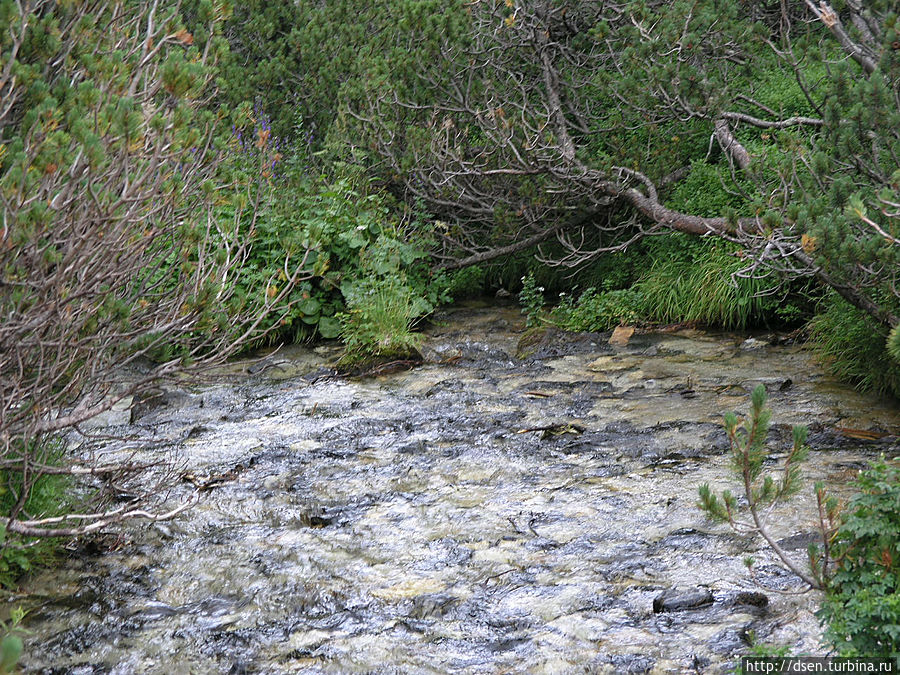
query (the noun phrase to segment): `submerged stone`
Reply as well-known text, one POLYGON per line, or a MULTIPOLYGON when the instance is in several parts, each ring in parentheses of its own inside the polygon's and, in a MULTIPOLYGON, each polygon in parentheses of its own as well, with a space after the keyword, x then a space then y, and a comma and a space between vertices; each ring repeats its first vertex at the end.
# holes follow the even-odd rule
POLYGON ((702 588, 696 588, 685 590, 669 590, 657 596, 653 602, 653 613, 674 612, 694 609, 712 604, 714 601, 713 593, 708 589, 702 588))

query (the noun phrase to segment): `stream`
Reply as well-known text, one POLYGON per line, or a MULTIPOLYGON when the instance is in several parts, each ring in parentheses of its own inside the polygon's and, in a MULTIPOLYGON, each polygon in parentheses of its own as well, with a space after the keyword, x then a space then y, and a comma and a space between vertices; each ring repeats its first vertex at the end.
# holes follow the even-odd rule
POLYGON ((171 522, 129 525, 103 555, 81 551, 31 580, 16 602, 27 607, 25 672, 81 675, 151 673, 728 673, 752 643, 788 644, 797 652, 821 655, 816 594, 779 594, 798 585, 757 539, 741 536, 708 520, 696 506, 698 485, 731 488, 723 413, 749 409, 749 391, 765 383, 774 413, 770 443, 773 466, 789 446, 790 424, 808 424, 812 449, 801 494, 769 516, 772 530, 798 560, 803 560, 814 514, 813 480, 823 480, 842 498, 851 494, 851 480, 871 459, 900 453, 900 409, 832 380, 802 347, 769 335, 725 334, 689 329, 634 334, 626 344, 609 345, 610 334, 566 334, 551 329, 524 337, 524 322, 517 307, 473 304, 447 308, 436 316, 421 350, 426 362, 413 369, 363 379, 327 376, 336 347, 288 346, 260 362, 233 363, 208 385, 168 391, 159 401, 107 419, 110 430, 158 437, 160 458, 174 450, 191 473, 233 476, 207 492, 198 505, 171 522), (749 554, 756 560, 753 579, 742 561, 749 554))

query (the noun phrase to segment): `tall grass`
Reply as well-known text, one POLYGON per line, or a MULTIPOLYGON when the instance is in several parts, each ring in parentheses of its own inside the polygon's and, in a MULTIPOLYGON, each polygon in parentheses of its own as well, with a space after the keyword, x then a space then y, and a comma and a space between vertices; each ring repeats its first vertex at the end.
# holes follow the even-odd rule
POLYGON ((836 295, 830 295, 826 302, 825 310, 815 317, 811 323, 811 343, 826 367, 832 374, 854 383, 862 389, 900 397, 900 363, 889 355, 886 342, 889 330, 872 321, 868 316, 850 305, 836 295))
POLYGON ((341 323, 341 338, 345 345, 345 353, 341 360, 341 365, 350 365, 378 358, 405 358, 415 355, 417 347, 421 344, 422 336, 412 331, 413 322, 432 308, 416 296, 402 278, 391 276, 387 277, 364 279, 342 288, 349 310, 339 315, 341 323))
POLYGON ((772 311, 774 303, 771 293, 775 286, 775 280, 736 276, 747 264, 719 242, 697 248, 688 256, 657 258, 647 273, 634 286, 640 299, 640 311, 646 320, 662 322, 697 321, 705 324, 716 325, 731 329, 744 329, 772 311))

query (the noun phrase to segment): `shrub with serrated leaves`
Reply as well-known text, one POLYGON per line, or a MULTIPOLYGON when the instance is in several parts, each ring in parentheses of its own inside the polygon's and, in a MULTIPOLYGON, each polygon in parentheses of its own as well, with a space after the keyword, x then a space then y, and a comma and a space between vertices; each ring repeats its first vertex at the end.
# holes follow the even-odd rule
POLYGON ((896 656, 900 651, 900 468, 882 460, 860 475, 857 482, 860 491, 847 505, 835 539, 833 550, 837 565, 826 592, 826 597, 818 616, 827 624, 825 637, 842 655, 859 656, 896 656))

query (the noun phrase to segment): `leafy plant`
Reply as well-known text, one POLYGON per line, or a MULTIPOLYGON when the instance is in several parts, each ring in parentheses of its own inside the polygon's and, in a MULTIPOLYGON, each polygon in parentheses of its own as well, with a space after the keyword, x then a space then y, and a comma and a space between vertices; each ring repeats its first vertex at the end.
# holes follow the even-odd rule
POLYGON ((544 293, 544 287, 537 284, 533 273, 529 273, 521 278, 522 287, 518 297, 521 306, 522 312, 526 317, 526 325, 530 327, 537 326, 540 322, 545 302, 544 293))
POLYGON ((590 287, 575 300, 574 296, 561 294, 561 303, 551 311, 550 318, 555 324, 567 330, 582 331, 605 331, 624 324, 634 323, 640 319, 640 295, 636 290, 630 289, 600 291, 590 287))
MULTIPOLYGON (((71 477, 63 474, 49 472, 41 474, 30 483, 27 490, 23 490, 26 481, 18 471, 0 470, 0 517, 9 518, 21 499, 25 498, 20 509, 30 518, 41 518, 57 516, 65 511, 72 503, 70 492, 73 481, 71 477)), ((55 541, 37 538, 7 537, 5 529, 0 528, 0 587, 11 587, 24 574, 53 560, 58 553, 58 546, 55 541)), ((31 447, 26 453, 11 452, 7 455, 11 458, 24 456, 42 457, 48 467, 56 467, 64 462, 62 444, 52 440, 42 449, 31 447)))
POLYGON ((857 483, 860 492, 851 499, 844 512, 832 546, 836 567, 829 581, 825 598, 819 616, 826 625, 825 637, 844 656, 897 656, 900 651, 900 468, 881 460, 859 476, 857 483))
POLYGON ((415 297, 408 285, 399 276, 382 277, 366 278, 346 283, 342 290, 347 301, 348 311, 339 315, 341 323, 341 336, 345 346, 345 353, 341 360, 342 364, 346 365, 375 358, 408 358, 415 355, 423 336, 412 331, 412 325, 415 319, 432 310, 422 298, 415 297))
POLYGON ((454 300, 458 300, 466 298, 475 297, 485 292, 486 271, 481 267, 476 265, 451 272, 448 276, 446 284, 446 294, 454 300))
MULTIPOLYGON (((760 535, 785 566, 812 588, 825 588, 830 559, 830 540, 835 528, 838 515, 838 504, 835 498, 826 496, 824 488, 820 483, 815 487, 820 517, 819 526, 823 548, 809 547, 809 569, 790 558, 769 531, 763 510, 787 499, 800 488, 800 466, 808 454, 806 426, 795 426, 792 431, 793 442, 778 476, 764 474, 764 467, 768 454, 765 444, 771 419, 771 410, 766 407, 767 396, 764 385, 760 385, 752 391, 750 416, 741 420, 734 412, 725 415, 725 427, 730 446, 732 469, 741 487, 741 495, 745 501, 745 506, 739 505, 739 498, 728 489, 717 496, 706 483, 699 487, 700 502, 698 506, 712 518, 729 524, 735 531, 760 535), (749 520, 740 518, 742 510, 749 514, 749 520)), ((752 566, 752 560, 747 559, 748 566, 752 566)))
POLYGON ((887 344, 887 350, 888 352, 896 362, 900 363, 900 326, 893 328, 888 337, 887 344))
MULTIPOLYGON (((893 359, 890 354, 890 342, 887 329, 879 325, 862 312, 852 307, 833 294, 826 299, 824 309, 812 320, 810 339, 815 350, 829 371, 843 379, 854 383, 862 389, 900 396, 900 361, 893 359)), ((891 335, 897 335, 896 328, 891 335)))
POLYGON ((6 675, 18 672, 18 664, 24 650, 24 646, 21 635, 25 632, 20 625, 26 613, 21 607, 16 607, 11 612, 9 623, 0 621, 0 630, 3 634, 0 644, 0 675, 6 675))

